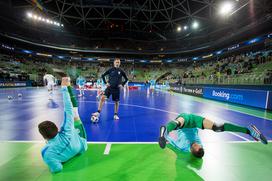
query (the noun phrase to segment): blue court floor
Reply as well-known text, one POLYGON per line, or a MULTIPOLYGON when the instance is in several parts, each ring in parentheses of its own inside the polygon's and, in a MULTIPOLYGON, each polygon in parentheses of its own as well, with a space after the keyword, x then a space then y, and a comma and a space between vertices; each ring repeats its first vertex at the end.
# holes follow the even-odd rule
MULTIPOLYGON (((97 125, 90 122, 90 115, 97 110, 98 104, 96 100, 96 90, 85 91, 85 97, 78 97, 79 107, 79 113, 88 135, 88 141, 95 142, 156 142, 159 134, 159 127, 177 116, 178 113, 195 113, 209 118, 217 122, 230 122, 244 126, 251 124, 256 125, 270 141, 272 138, 272 116, 256 116, 255 112, 262 112, 266 114, 264 110, 249 108, 249 112, 238 111, 230 107, 226 104, 222 106, 212 101, 201 100, 192 96, 173 94, 167 92, 161 91, 150 92, 146 87, 139 90, 122 91, 121 96, 119 114, 120 120, 113 120, 114 103, 109 99, 104 106, 100 117, 100 121, 97 125)), ((59 126, 63 119, 63 105, 61 93, 58 87, 54 92, 53 101, 48 101, 48 94, 46 88, 17 88, 15 89, 0 89, 0 141, 35 141, 42 140, 41 136, 38 132, 37 126, 41 121, 50 120, 56 122, 59 126), (23 94, 22 98, 18 98, 18 93, 23 94), (14 96, 10 101, 7 96, 14 96)), ((246 135, 229 133, 216 133, 204 130, 199 132, 203 142, 230 141, 252 141, 252 138, 246 135)))

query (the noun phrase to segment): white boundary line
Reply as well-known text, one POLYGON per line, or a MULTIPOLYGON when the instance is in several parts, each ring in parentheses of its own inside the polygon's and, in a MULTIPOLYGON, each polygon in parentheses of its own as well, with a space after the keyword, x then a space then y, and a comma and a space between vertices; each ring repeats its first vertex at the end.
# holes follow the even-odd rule
MULTIPOLYGON (((137 107, 147 109, 159 111, 168 113, 178 115, 179 113, 169 111, 161 109, 149 107, 142 106, 138 105, 128 104, 119 104, 125 106, 137 107)), ((226 132, 228 133, 238 137, 246 141, 250 141, 250 140, 242 136, 232 132, 226 132)), ((85 102, 96 102, 94 101, 82 101, 85 102)), ((113 103, 107 103, 110 104, 115 104, 113 103)), ((225 120, 224 122, 226 122, 225 120)))
MULTIPOLYGON (((121 106, 126 106, 135 107, 147 109, 159 111, 168 113, 178 115, 179 113, 174 112, 161 109, 157 108, 143 106, 139 105, 129 104, 118 104, 121 106)), ((81 101, 77 101, 80 102, 88 102, 97 103, 97 101, 83 100, 81 101)), ((109 102, 105 103, 108 104, 113 104, 115 103, 109 102)))
MULTIPOLYGON (((248 141, 227 141, 222 143, 262 143, 260 141, 256 141, 250 140, 248 141)), ((268 140, 269 143, 272 143, 272 140, 268 140)), ((207 143, 208 143, 208 142, 207 141, 207 143)))
POLYGON ((109 155, 109 154, 111 147, 111 143, 107 143, 104 151, 104 155, 109 155))
POLYGON ((45 141, 39 140, 1 140, 0 143, 45 143, 45 141))
MULTIPOLYGON (((118 144, 130 145, 139 144, 144 144, 148 145, 149 143, 149 145, 154 144, 158 144, 158 142, 96 142, 90 141, 86 143, 91 144, 111 144, 109 145, 118 144)), ((246 141, 219 141, 221 142, 217 141, 202 141, 202 143, 261 143, 256 141, 250 140, 246 141)), ((24 140, 18 141, 9 140, 5 141, 0 141, 0 143, 45 143, 45 141, 32 141, 24 140)), ((269 140, 267 141, 272 143, 272 140, 269 140)))
MULTIPOLYGON (((215 107, 222 108, 220 109, 228 110, 239 113, 244 114, 266 120, 272 121, 272 119, 267 117, 263 117, 259 116, 249 113, 237 110, 231 109, 225 107, 223 107, 227 105, 219 105, 220 103, 223 104, 227 104, 227 103, 215 101, 213 100, 209 100, 202 98, 203 100, 203 102, 202 102, 198 100, 194 100, 192 101, 203 103, 210 103, 204 101, 212 101, 214 103, 215 107)), ((165 112, 173 114, 178 115, 178 113, 165 110, 156 108, 149 107, 137 105, 131 104, 120 104, 118 105, 126 106, 130 106, 135 107, 148 109, 153 110, 162 111, 160 112, 165 112)), ((77 102, 88 102, 97 103, 96 101, 84 100, 80 100, 77 102)), ((187 95, 175 93, 179 96, 186 96, 195 97, 193 96, 187 95)), ((113 104, 115 103, 108 102, 105 104, 113 104)))
POLYGON ((252 141, 242 136, 232 132, 226 132, 228 133, 236 136, 248 142, 248 141, 252 141))
POLYGON ((93 144, 109 144, 107 143, 112 144, 158 144, 158 142, 94 142, 90 141, 92 142, 88 142, 86 143, 93 144))
MULTIPOLYGON (((178 115, 178 113, 165 110, 156 108, 149 107, 137 105, 129 104, 119 104, 123 106, 128 106, 141 108, 153 110, 164 112, 172 114, 178 115)), ((228 133, 238 137, 246 141, 250 141, 250 140, 244 137, 232 132, 226 132, 228 133)), ((88 102, 97 103, 97 101, 89 101, 85 100, 87 101, 77 101, 80 102, 88 102)), ((113 104, 115 103, 108 102, 108 104, 113 104)), ((109 142, 104 142, 107 143, 109 142)))

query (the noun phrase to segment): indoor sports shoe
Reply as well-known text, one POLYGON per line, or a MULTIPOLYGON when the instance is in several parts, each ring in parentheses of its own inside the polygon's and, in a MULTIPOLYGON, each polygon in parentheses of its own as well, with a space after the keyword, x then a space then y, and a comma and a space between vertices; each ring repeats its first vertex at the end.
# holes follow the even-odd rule
POLYGON ((267 144, 268 143, 267 140, 263 134, 258 130, 256 126, 252 125, 249 125, 248 128, 250 132, 250 135, 257 141, 261 140, 260 141, 264 144, 267 144))
POLYGON ((164 134, 165 136, 166 128, 165 126, 161 126, 160 129, 160 134, 159 141, 158 142, 160 147, 163 149, 167 146, 166 145, 167 139, 166 141, 164 134))
POLYGON ((118 115, 114 115, 114 120, 119 120, 119 119, 118 115))
POLYGON ((263 134, 260 134, 260 139, 263 144, 268 144, 268 142, 266 138, 263 134))

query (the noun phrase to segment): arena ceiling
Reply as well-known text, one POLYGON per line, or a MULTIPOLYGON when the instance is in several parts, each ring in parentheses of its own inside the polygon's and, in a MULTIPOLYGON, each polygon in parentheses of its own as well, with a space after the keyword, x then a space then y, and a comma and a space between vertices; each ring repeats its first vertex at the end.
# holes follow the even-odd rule
POLYGON ((0 23, 2 34, 6 34, 29 40, 33 42, 43 43, 51 45, 89 49, 94 52, 100 51, 111 50, 111 52, 125 52, 131 54, 183 54, 204 52, 222 48, 254 37, 260 34, 270 32, 272 23, 272 0, 227 0, 234 3, 234 8, 229 16, 219 16, 220 4, 225 0, 5 0, 0 3, 0 17, 2 21, 0 23), (35 13, 39 16, 49 18, 64 25, 64 27, 52 27, 35 22, 27 18, 27 12, 35 13), (199 24, 199 28, 191 28, 194 22, 199 24), (181 27, 181 31, 177 31, 177 27, 181 27), (187 30, 183 29, 187 25, 187 30))
POLYGON ((129 32, 133 38, 133 33, 139 33, 136 35, 146 34, 150 34, 154 35, 151 40, 155 40, 182 39, 194 33, 204 34, 208 32, 221 31, 223 29, 238 28, 247 24, 262 16, 266 15, 271 12, 272 6, 271 0, 230 0, 235 2, 235 9, 233 14, 230 18, 219 17, 218 12, 219 6, 222 0, 42 0, 38 0, 33 3, 33 0, 10 0, 10 4, 14 7, 30 8, 31 11, 40 12, 62 23, 67 27, 75 27, 87 32, 96 32, 102 35, 101 32, 106 31, 119 32, 118 36, 129 32), (200 25, 198 30, 188 30, 177 33, 177 27, 190 26, 196 20, 200 25))

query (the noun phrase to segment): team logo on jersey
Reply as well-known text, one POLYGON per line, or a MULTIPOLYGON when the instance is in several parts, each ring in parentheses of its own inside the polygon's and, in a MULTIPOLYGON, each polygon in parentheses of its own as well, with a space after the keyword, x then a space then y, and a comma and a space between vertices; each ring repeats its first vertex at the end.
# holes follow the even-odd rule
POLYGON ((122 72, 118 71, 118 75, 119 74, 122 72))

